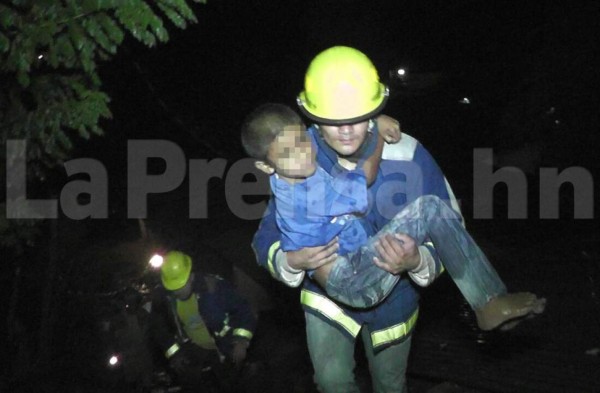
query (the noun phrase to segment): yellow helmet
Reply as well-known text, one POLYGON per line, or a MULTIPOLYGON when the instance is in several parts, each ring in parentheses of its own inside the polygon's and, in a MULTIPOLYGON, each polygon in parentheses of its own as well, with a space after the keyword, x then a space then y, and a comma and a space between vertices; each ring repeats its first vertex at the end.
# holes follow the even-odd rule
POLYGON ((385 105, 389 92, 386 86, 380 82, 376 68, 366 55, 354 48, 342 46, 336 46, 319 53, 311 62, 306 73, 304 91, 299 94, 297 101, 299 106, 303 113, 315 122, 329 124, 351 124, 366 120, 376 115, 385 105))
POLYGON ((161 279, 164 287, 168 290, 172 291, 177 290, 183 287, 190 277, 192 266, 192 261, 190 256, 178 251, 172 251, 167 253, 164 259, 164 262, 161 268, 161 279))

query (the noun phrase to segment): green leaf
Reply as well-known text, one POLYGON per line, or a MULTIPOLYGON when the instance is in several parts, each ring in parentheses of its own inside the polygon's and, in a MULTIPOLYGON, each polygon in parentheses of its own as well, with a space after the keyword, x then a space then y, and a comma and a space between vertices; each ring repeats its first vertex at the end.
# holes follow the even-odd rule
POLYGON ((71 140, 66 134, 66 133, 59 129, 56 133, 57 140, 58 142, 62 147, 63 148, 67 150, 71 150, 73 146, 73 144, 71 140))
POLYGON ((17 80, 20 85, 25 88, 26 87, 28 87, 30 83, 30 78, 27 72, 20 70, 17 73, 17 80))
POLYGON ((101 48, 112 54, 116 53, 116 45, 112 41, 105 33, 102 27, 97 21, 95 16, 91 16, 84 21, 83 26, 91 37, 94 38, 101 48))
POLYGON ((81 2, 82 10, 85 13, 91 13, 95 11, 101 10, 99 2, 96 0, 84 0, 81 2))
POLYGON ((162 19, 156 16, 155 16, 150 19, 149 24, 151 32, 154 34, 159 41, 164 42, 168 41, 168 34, 165 28, 164 28, 162 19))
POLYGON ((77 51, 81 50, 84 44, 87 39, 85 31, 77 20, 71 20, 68 25, 68 33, 72 43, 73 43, 74 47, 77 51))
POLYGON ((14 26, 18 17, 17 13, 11 9, 3 5, 0 5, 0 26, 5 27, 3 28, 7 29, 12 26, 14 26))
POLYGON ((118 45, 121 44, 124 38, 124 34, 122 28, 115 22, 113 18, 104 13, 97 15, 97 19, 103 29, 110 39, 112 41, 118 45))
POLYGON ((53 42, 48 49, 48 51, 46 57, 47 63, 54 68, 58 68, 59 64, 58 50, 57 49, 53 42))
POLYGON ((143 38, 143 42, 146 46, 151 47, 153 47, 156 43, 156 37, 152 33, 148 31, 144 31, 143 38))
POLYGON ((87 128, 83 125, 82 125, 78 128, 78 132, 79 136, 87 140, 88 139, 90 138, 90 134, 87 130, 87 128))
POLYGON ((59 29, 57 24, 54 21, 50 20, 43 22, 45 23, 36 26, 32 31, 28 33, 31 37, 36 47, 49 45, 53 40, 54 35, 56 34, 59 29))
POLYGON ((95 124, 91 126, 91 132, 96 135, 101 135, 103 134, 103 130, 97 125, 95 125, 95 124))
POLYGON ((159 3, 158 5, 160 9, 164 12, 168 19, 176 26, 183 29, 187 26, 185 19, 177 12, 171 8, 168 7, 159 3))
POLYGON ((10 41, 1 31, 0 34, 0 53, 2 53, 7 52, 10 46, 10 41))
POLYGON ((72 68, 77 60, 76 52, 71 41, 67 35, 63 34, 56 39, 56 48, 58 55, 59 61, 64 64, 69 68, 72 68))
POLYGON ((96 48, 96 44, 90 40, 86 40, 79 54, 79 58, 83 68, 86 73, 91 73, 95 70, 96 66, 93 56, 94 52, 96 48))
POLYGON ((189 21, 196 23, 197 21, 196 17, 191 9, 184 0, 178 0, 176 4, 178 4, 176 8, 181 15, 186 19, 189 21))

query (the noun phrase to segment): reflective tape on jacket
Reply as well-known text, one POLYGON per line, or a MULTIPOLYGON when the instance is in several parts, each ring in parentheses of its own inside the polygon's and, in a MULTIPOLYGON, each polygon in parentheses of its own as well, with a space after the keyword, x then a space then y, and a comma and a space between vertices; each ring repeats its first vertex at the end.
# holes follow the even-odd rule
POLYGON ((343 309, 325 296, 302 288, 301 295, 301 303, 325 316, 346 330, 352 337, 356 337, 361 329, 361 325, 356 322, 349 316, 345 313, 343 309))
POLYGON ((167 359, 168 359, 174 355, 180 348, 181 347, 177 344, 179 343, 175 343, 165 351, 165 355, 167 359))
POLYGON ((277 274, 274 265, 274 258, 276 253, 280 248, 280 241, 277 241, 270 246, 268 253, 268 265, 269 271, 273 277, 277 278, 277 274))
POLYGON ((404 338, 410 334, 416 323, 418 316, 419 311, 417 308, 407 321, 388 328, 377 331, 372 332, 371 337, 373 348, 376 349, 382 346, 389 345, 404 338))
POLYGON ((246 329, 240 328, 236 328, 235 330, 234 328, 233 334, 234 336, 238 336, 246 338, 249 340, 252 339, 253 335, 254 334, 250 331, 246 329))

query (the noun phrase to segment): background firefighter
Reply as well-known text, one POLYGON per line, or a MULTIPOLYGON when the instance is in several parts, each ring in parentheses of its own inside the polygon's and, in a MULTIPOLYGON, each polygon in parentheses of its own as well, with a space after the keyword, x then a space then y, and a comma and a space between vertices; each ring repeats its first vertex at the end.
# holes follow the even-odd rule
POLYGON ((162 287, 157 288, 154 295, 151 316, 151 325, 152 335, 164 354, 184 389, 193 389, 206 384, 208 379, 215 377, 221 391, 236 391, 248 350, 256 325, 256 319, 247 301, 239 295, 232 285, 218 276, 201 274, 194 271, 191 257, 179 251, 172 251, 166 255, 161 270, 162 287))

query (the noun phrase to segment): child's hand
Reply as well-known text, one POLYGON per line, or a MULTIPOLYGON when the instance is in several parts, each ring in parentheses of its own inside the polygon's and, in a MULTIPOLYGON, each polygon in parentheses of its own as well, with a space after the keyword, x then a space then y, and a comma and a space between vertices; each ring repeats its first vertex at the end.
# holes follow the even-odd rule
POLYGON ((399 122, 392 118, 386 115, 381 114, 377 118, 377 122, 379 133, 382 137, 387 143, 397 143, 401 138, 401 131, 399 122))

